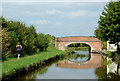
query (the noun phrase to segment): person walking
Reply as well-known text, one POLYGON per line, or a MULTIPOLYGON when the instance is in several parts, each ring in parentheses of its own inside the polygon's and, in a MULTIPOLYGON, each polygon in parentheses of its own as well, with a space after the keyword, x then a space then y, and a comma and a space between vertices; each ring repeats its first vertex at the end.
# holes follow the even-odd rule
POLYGON ((22 48, 22 44, 21 46, 19 41, 18 44, 16 46, 18 54, 18 58, 19 60, 21 50, 22 48))

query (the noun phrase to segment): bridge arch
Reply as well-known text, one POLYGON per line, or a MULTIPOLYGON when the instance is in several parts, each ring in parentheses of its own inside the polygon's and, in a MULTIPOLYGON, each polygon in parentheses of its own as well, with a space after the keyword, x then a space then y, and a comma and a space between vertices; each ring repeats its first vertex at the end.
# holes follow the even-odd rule
POLYGON ((56 38, 55 45, 56 48, 60 50, 65 50, 69 44, 76 43, 83 43, 89 45, 91 48, 91 52, 94 51, 101 51, 102 49, 102 45, 103 47, 102 42, 102 41, 96 38, 90 37, 74 36, 72 37, 66 37, 56 38))
POLYGON ((92 51, 93 46, 92 48, 92 45, 86 42, 71 42, 65 45, 65 47, 67 47, 71 44, 78 43, 82 43, 88 45, 92 51))

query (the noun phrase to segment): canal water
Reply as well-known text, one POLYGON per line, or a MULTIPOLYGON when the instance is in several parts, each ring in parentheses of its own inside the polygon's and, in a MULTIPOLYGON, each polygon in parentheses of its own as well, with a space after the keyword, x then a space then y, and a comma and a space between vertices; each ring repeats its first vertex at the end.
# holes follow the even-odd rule
MULTIPOLYGON (((40 79, 104 79, 108 78, 107 75, 107 66, 104 66, 103 62, 104 62, 102 58, 102 62, 96 61, 95 57, 99 59, 99 56, 101 57, 103 56, 101 56, 97 54, 91 54, 90 55, 89 50, 78 50, 80 51, 75 51, 75 53, 69 56, 64 58, 65 59, 60 59, 59 61, 55 61, 51 63, 49 63, 30 72, 25 74, 22 74, 21 76, 14 78, 16 79, 20 79, 18 80, 22 79, 26 80, 27 79, 35 79, 33 80, 40 79), (91 64, 95 64, 93 66, 92 68, 91 64), (98 64, 96 65, 95 63, 97 62, 98 64), (99 63, 102 63, 102 64, 99 65, 99 63), (92 63, 90 62, 95 62, 93 63, 92 63), (92 58, 92 61, 91 60, 92 58)), ((120 79, 120 77, 116 75, 118 79, 119 77, 120 79)))

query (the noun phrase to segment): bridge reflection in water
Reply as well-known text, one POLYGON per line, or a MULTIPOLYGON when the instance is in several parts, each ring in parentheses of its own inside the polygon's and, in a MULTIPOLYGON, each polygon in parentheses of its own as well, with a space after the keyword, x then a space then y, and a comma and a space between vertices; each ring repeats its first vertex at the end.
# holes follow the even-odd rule
POLYGON ((37 69, 34 70, 25 74, 20 75, 19 77, 15 77, 15 80, 11 80, 14 81, 16 81, 17 78, 17 81, 19 80, 20 81, 22 80, 26 81, 28 79, 35 81, 39 80, 40 79, 53 79, 51 80, 55 79, 55 80, 56 81, 56 79, 87 79, 87 80, 90 79, 100 80, 101 81, 101 79, 120 79, 120 74, 119 76, 114 74, 114 75, 112 74, 118 70, 118 75, 120 72, 120 68, 118 69, 114 68, 116 69, 113 70, 114 67, 112 65, 114 64, 103 64, 107 62, 107 59, 105 59, 104 56, 103 56, 99 54, 93 53, 89 53, 89 51, 87 50, 80 50, 75 53, 70 55, 68 55, 68 56, 61 59, 58 59, 50 62, 45 65, 42 66, 37 69), (64 60, 65 61, 60 61, 60 60, 64 60), (113 67, 112 69, 110 68, 113 67), (103 57, 104 59, 102 59, 103 57))
POLYGON ((88 61, 80 62, 73 62, 69 60, 61 61, 56 64, 56 67, 69 68, 80 69, 84 69, 95 68, 102 67, 102 61, 103 63, 102 55, 94 53, 91 53, 91 56, 89 60, 88 61))

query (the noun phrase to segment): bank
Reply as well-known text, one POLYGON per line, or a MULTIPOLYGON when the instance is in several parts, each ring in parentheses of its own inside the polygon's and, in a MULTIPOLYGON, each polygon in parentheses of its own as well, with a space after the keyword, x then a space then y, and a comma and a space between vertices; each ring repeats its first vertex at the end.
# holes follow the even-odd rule
POLYGON ((72 51, 63 51, 55 49, 55 47, 50 47, 49 46, 48 51, 42 52, 38 54, 26 57, 20 58, 19 60, 11 61, 6 62, 2 63, 2 80, 8 80, 13 78, 22 74, 30 71, 43 65, 44 65, 49 62, 53 61, 54 59, 58 59, 65 56, 66 55, 71 54, 72 51))

